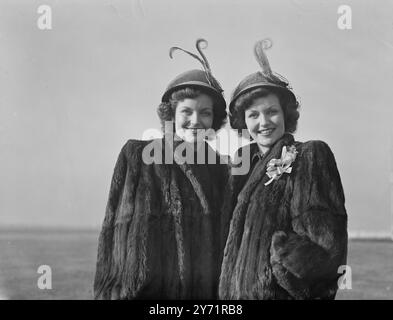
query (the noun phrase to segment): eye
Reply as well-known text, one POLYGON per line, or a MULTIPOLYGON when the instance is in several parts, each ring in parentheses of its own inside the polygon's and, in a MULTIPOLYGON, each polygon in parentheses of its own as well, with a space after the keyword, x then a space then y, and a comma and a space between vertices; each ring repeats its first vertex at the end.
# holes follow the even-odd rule
POLYGON ((258 113, 254 112, 248 114, 248 118, 256 119, 258 117, 258 113))
POLYGON ((180 112, 183 114, 187 115, 191 115, 192 114, 191 110, 187 109, 184 109, 180 112))
POLYGON ((268 114, 273 115, 277 114, 278 112, 278 110, 276 109, 270 109, 268 113, 268 114))
POLYGON ((201 115, 202 114, 204 116, 211 116, 212 114, 212 112, 207 110, 206 111, 202 111, 201 115))

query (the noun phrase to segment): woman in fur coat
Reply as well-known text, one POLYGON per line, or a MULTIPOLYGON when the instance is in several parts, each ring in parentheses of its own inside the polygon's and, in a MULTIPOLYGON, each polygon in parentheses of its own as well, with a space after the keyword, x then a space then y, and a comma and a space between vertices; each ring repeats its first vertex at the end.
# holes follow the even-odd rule
MULTIPOLYGON (((220 156, 201 139, 200 131, 211 129, 217 130, 224 125, 226 117, 226 105, 220 85, 212 75, 207 61, 201 50, 201 44, 206 41, 201 39, 196 42, 201 58, 192 54, 202 63, 204 70, 190 70, 176 77, 169 85, 163 96, 158 112, 163 127, 170 128, 165 133, 165 138, 148 141, 129 140, 122 149, 115 166, 103 224, 99 239, 98 253, 94 289, 95 299, 216 299, 218 294, 218 285, 223 245, 219 236, 220 224, 219 205, 222 199, 222 191, 227 182, 228 167, 220 156)), ((171 58, 173 51, 181 48, 172 48, 170 52, 171 58)))
POLYGON ((272 72, 264 50, 270 46, 265 39, 255 45, 255 54, 263 70, 245 77, 235 90, 230 105, 230 121, 233 128, 252 138, 255 142, 239 150, 237 155, 239 160, 249 158, 244 156, 247 152, 250 160, 250 172, 246 175, 235 175, 231 176, 224 206, 226 217, 226 228, 228 235, 225 248, 219 287, 220 299, 334 299, 338 287, 339 267, 346 264, 347 250, 347 216, 344 204, 344 193, 334 156, 328 145, 321 141, 296 142, 291 134, 295 131, 299 117, 297 100, 284 78, 272 72))

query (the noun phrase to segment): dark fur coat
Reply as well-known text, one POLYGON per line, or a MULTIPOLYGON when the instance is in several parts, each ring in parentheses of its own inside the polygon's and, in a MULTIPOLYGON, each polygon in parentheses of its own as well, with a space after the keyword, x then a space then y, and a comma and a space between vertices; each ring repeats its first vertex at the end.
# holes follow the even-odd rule
MULTIPOLYGON (((143 148, 153 141, 143 141, 129 140, 122 149, 114 169, 103 225, 100 233, 94 289, 95 299, 217 299, 220 268, 224 243, 222 243, 219 208, 222 202, 224 188, 227 183, 228 165, 220 164, 220 157, 206 144, 206 156, 216 158, 216 164, 177 164, 176 157, 173 164, 146 164, 142 159, 143 148)), ((153 143, 161 144, 164 139, 155 139, 153 143)), ((163 155, 167 146, 163 143, 163 155)))
MULTIPOLYGON (((335 297, 339 276, 338 267, 346 264, 347 250, 347 216, 344 204, 344 193, 334 157, 328 145, 321 141, 310 141, 305 143, 295 142, 292 135, 286 134, 257 162, 248 176, 231 176, 229 183, 229 190, 224 203, 223 218, 228 233, 220 279, 219 294, 221 299, 331 299, 335 297), (284 173, 280 178, 265 186, 269 178, 266 174, 266 166, 271 158, 280 159, 282 147, 295 145, 298 153, 291 173, 284 173)), ((255 144, 244 148, 239 152, 246 152, 247 147, 252 154, 258 148, 255 144)))

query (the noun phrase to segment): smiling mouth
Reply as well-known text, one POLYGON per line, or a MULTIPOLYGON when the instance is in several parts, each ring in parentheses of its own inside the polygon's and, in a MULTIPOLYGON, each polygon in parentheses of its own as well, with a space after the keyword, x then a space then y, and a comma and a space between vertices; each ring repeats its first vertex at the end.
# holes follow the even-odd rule
POLYGON ((274 128, 269 128, 271 129, 267 129, 259 130, 257 132, 258 134, 264 136, 268 136, 272 134, 272 132, 276 129, 274 128))

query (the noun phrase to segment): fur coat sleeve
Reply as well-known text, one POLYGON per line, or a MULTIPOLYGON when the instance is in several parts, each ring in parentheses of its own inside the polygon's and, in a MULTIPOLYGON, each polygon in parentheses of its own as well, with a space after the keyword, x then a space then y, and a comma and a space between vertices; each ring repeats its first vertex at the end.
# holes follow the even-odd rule
MULTIPOLYGON (((134 204, 133 200, 140 175, 141 151, 144 145, 143 141, 129 140, 123 147, 116 162, 111 182, 109 194, 105 212, 105 216, 99 238, 96 271, 94 283, 94 297, 97 299, 105 299, 118 298, 115 288, 118 275, 124 272, 126 261, 127 229, 128 223, 132 218, 132 214, 135 208, 124 208, 134 204), (118 214, 126 212, 128 214, 118 214)), ((138 273, 136 272, 136 283, 138 280, 138 273)))
POLYGON ((278 231, 273 234, 270 252, 270 259, 274 275, 279 285, 285 289, 296 299, 304 299, 322 297, 334 296, 337 286, 330 288, 330 293, 326 292, 327 283, 337 283, 339 276, 338 271, 339 265, 345 265, 347 253, 347 216, 344 204, 344 193, 334 157, 328 145, 321 141, 311 141, 303 144, 297 160, 298 165, 294 173, 296 177, 293 186, 293 197, 290 205, 292 230, 288 232, 278 231))

